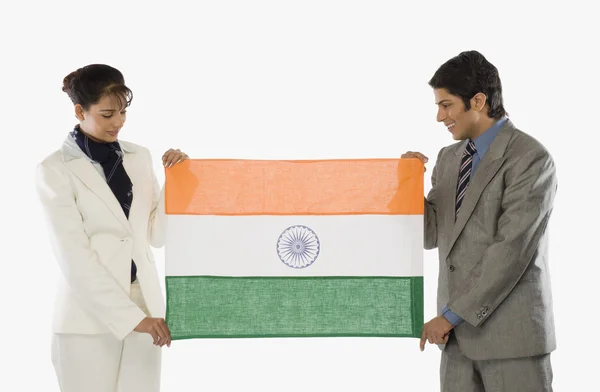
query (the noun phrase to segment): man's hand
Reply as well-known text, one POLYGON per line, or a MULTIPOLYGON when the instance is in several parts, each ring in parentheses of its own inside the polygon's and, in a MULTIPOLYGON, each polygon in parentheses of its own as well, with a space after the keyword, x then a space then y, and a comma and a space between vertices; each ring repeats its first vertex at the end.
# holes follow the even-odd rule
POLYGON ((163 318, 153 318, 147 317, 142 320, 134 330, 134 331, 142 333, 147 333, 153 336, 154 341, 154 345, 161 346, 167 345, 169 348, 171 343, 171 337, 170 332, 163 318))
MULTIPOLYGON (((421 160, 423 163, 424 164, 428 162, 428 157, 419 152, 415 152, 409 151, 401 155, 402 160, 403 159, 408 158, 415 158, 421 160)), ((426 167, 425 170, 423 171, 426 171, 426 167)))
POLYGON ((420 344, 420 348, 422 352, 425 348, 425 344, 428 340, 430 344, 446 344, 448 340, 449 334, 454 327, 447 319, 440 315, 436 317, 424 325, 421 339, 420 344))

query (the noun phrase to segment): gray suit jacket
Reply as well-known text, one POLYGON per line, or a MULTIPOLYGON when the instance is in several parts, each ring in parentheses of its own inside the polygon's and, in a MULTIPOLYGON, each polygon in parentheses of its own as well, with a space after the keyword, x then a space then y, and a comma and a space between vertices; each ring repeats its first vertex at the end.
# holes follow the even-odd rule
POLYGON ((438 315, 445 304, 466 321, 453 329, 462 353, 473 360, 512 358, 538 355, 553 351, 556 346, 548 258, 548 237, 547 228, 557 188, 556 169, 552 158, 546 149, 534 138, 515 128, 508 120, 498 133, 474 174, 462 203, 460 212, 455 221, 455 204, 458 173, 466 140, 441 149, 432 173, 432 188, 425 201, 425 249, 438 248, 440 266, 438 288, 438 315))

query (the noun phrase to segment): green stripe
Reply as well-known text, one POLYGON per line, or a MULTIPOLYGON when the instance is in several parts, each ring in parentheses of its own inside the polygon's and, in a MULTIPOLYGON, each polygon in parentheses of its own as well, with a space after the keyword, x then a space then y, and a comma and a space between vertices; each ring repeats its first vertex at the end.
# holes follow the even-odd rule
POLYGON ((186 277, 168 276, 166 280, 167 300, 167 311, 166 320, 174 340, 197 338, 309 337, 420 337, 423 321, 423 277, 226 277, 194 276, 186 277))
POLYGON ((167 276, 167 321, 173 340, 200 338, 306 337, 347 336, 397 337, 420 337, 423 324, 423 277, 225 277, 203 276, 167 276))
POLYGON ((418 278, 411 278, 411 288, 412 310, 413 332, 415 337, 421 338, 422 331, 424 323, 424 287, 423 278, 422 277, 418 278))

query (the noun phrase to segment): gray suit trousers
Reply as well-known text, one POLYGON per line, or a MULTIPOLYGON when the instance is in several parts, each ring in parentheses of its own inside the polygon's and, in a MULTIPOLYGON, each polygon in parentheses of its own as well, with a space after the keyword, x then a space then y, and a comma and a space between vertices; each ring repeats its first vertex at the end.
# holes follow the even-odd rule
POLYGON ((552 382, 553 374, 550 359, 550 354, 511 359, 487 360, 471 360, 462 354, 453 333, 451 333, 449 340, 442 354, 440 370, 441 392, 552 392, 552 382))

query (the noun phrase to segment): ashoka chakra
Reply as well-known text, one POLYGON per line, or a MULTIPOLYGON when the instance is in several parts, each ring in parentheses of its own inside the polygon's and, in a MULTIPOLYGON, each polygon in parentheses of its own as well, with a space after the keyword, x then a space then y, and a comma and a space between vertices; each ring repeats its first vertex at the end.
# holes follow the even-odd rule
POLYGON ((315 232, 311 229, 305 226, 299 225, 288 227, 288 228, 282 232, 277 241, 277 253, 282 262, 292 268, 305 268, 314 263, 318 256, 320 251, 320 242, 315 232))

